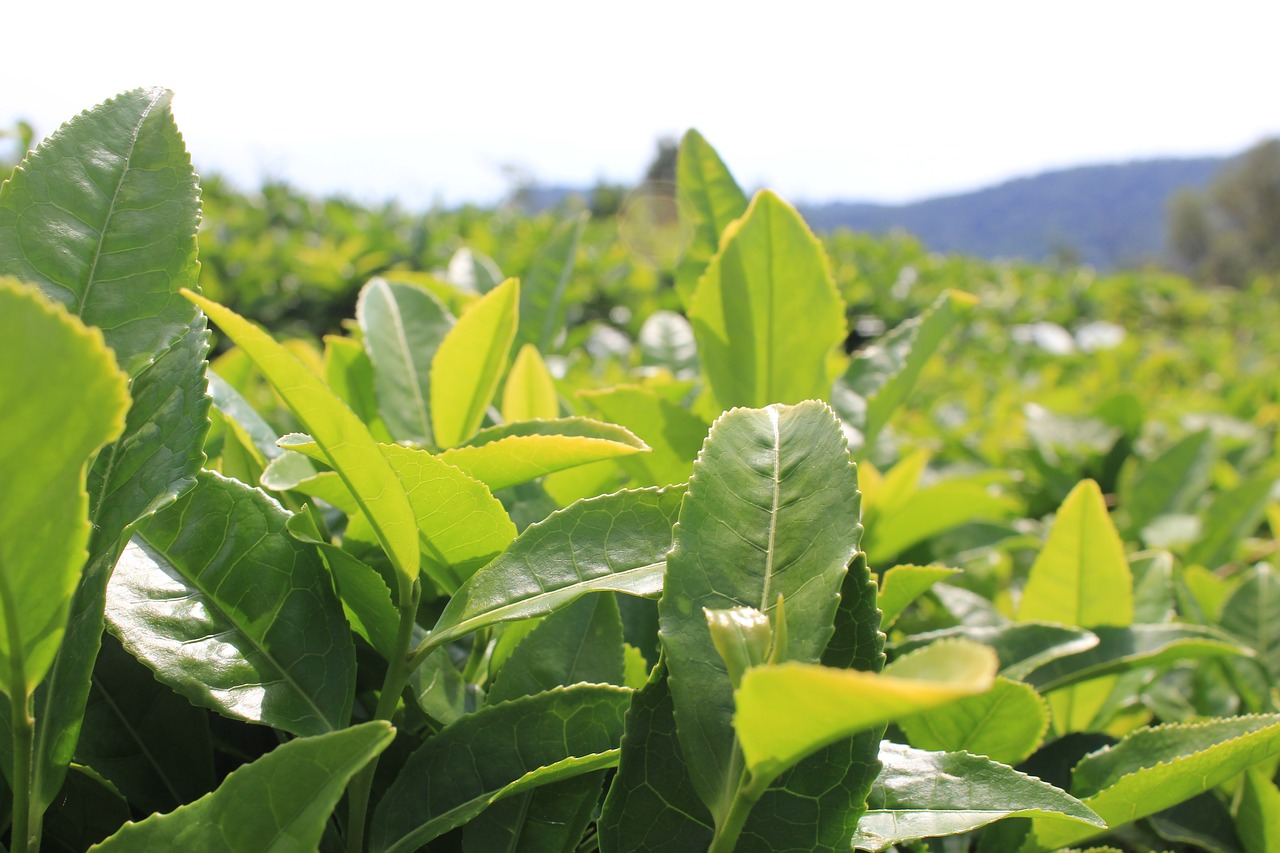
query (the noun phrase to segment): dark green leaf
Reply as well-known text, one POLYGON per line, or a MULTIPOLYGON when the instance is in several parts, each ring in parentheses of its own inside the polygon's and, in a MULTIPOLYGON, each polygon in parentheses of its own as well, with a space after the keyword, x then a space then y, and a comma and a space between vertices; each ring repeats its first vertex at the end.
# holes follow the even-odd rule
POLYGON ((1212 570, 1235 560, 1237 549, 1244 538, 1254 533, 1263 517, 1277 478, 1274 472, 1267 470, 1245 481, 1232 491, 1219 494, 1204 515, 1203 536, 1185 553, 1184 562, 1189 565, 1200 565, 1212 570))
POLYGON ((194 703, 232 717, 261 723, 302 735, 331 731, 347 724, 352 708, 354 684, 354 647, 330 579, 314 549, 294 540, 284 528, 289 515, 260 491, 209 472, 202 473, 194 490, 147 522, 121 558, 108 585, 106 613, 111 629, 134 656, 148 665, 160 679, 194 703))
POLYGON ((129 818, 129 806, 118 790, 92 768, 79 765, 71 765, 53 806, 44 817, 41 849, 45 851, 61 851, 65 853, 79 853, 118 830, 129 818))
POLYGON ((1129 488, 1122 493, 1121 506, 1127 522, 1123 527, 1127 538, 1131 540, 1138 538, 1144 528, 1159 516, 1187 512, 1193 509, 1194 502, 1209 489, 1212 466, 1216 456, 1212 435, 1208 429, 1190 434, 1159 456, 1143 463, 1138 469, 1129 488))
POLYGON ((167 811, 191 801, 213 789, 215 783, 212 746, 206 714, 156 681, 151 672, 132 658, 113 637, 106 637, 94 668, 93 686, 75 756, 76 761, 92 767, 106 778, 135 806, 144 812, 167 811))
POLYGON ((424 743, 408 760, 379 804, 373 822, 370 845, 376 853, 406 853, 479 814, 493 802, 536 787, 614 765, 632 690, 604 685, 576 685, 494 705, 465 716, 424 743))
POLYGON ((623 674, 622 623, 613 595, 604 594, 583 597, 547 616, 523 639, 503 665, 487 697, 491 704, 581 682, 622 684, 623 674))
POLYGON ((306 853, 317 850, 327 822, 350 779, 392 741, 395 731, 385 722, 376 721, 324 735, 293 740, 228 775, 217 790, 171 813, 154 815, 138 823, 130 823, 93 850, 103 853, 132 853, 145 850, 198 850, 204 853, 243 853, 250 850, 268 853, 306 853))
POLYGON ((177 295, 181 287, 197 287, 196 233, 200 204, 194 171, 170 112, 171 93, 161 89, 137 89, 119 96, 71 120, 30 155, 0 190, 0 272, 38 285, 47 297, 59 301, 89 325, 100 327, 123 369, 134 376, 186 331, 196 311, 177 295))
POLYGON ((491 624, 547 614, 589 592, 611 591, 650 596, 661 592, 666 553, 671 545, 671 532, 684 492, 683 488, 627 491, 578 502, 527 528, 506 551, 476 573, 451 598, 428 639, 433 648, 491 624))
POLYGON ((695 466, 667 562, 666 588, 660 602, 661 638, 667 658, 681 744, 699 795, 716 816, 727 814, 742 767, 731 723, 734 711, 733 686, 715 648, 703 611, 748 606, 772 615, 781 595, 787 603, 787 660, 817 662, 832 636, 840 586, 860 541, 858 482, 837 421, 825 404, 810 402, 798 405, 729 411, 714 424, 695 466))
POLYGON ((1013 680, 1023 679, 1029 673, 1053 660, 1083 652, 1096 646, 1099 642, 1097 636, 1087 630, 1067 628, 1060 625, 1033 623, 1021 623, 998 626, 961 626, 913 635, 895 646, 895 653, 906 653, 929 643, 944 639, 959 637, 990 646, 996 651, 1000 664, 1000 675, 1013 680))
POLYGON ((1268 564, 1260 563, 1244 574, 1244 579, 1223 605, 1220 626, 1248 643, 1257 653, 1273 675, 1280 678, 1280 574, 1268 564))

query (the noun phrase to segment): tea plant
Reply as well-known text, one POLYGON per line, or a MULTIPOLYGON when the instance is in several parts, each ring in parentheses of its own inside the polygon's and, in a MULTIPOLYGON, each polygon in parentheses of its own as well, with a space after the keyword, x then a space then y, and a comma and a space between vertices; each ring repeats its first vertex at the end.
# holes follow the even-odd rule
MULTIPOLYGON (((1051 850, 1099 839, 1177 837, 1179 803, 1219 811, 1245 850, 1263 850, 1280 832, 1273 772, 1280 739, 1275 703, 1274 572, 1263 562, 1233 580, 1207 571, 1235 558, 1269 506, 1268 467, 1212 505, 1181 569, 1167 553, 1129 554, 1096 482, 1074 484, 1056 514, 1012 609, 945 582, 959 573, 941 566, 893 565, 895 558, 1019 510, 998 479, 978 473, 922 484, 927 457, 911 455, 883 473, 865 461, 947 337, 972 315, 974 298, 951 291, 868 350, 845 356, 846 308, 822 247, 793 208, 767 190, 748 200, 709 144, 691 131, 680 150, 679 189, 692 240, 673 281, 688 316, 660 315, 650 374, 563 398, 548 362, 567 318, 566 288, 583 225, 575 219, 554 232, 525 275, 462 288, 414 273, 389 271, 362 287, 347 334, 290 346, 200 292, 196 260, 197 184, 162 90, 128 92, 74 119, 22 163, 0 193, 0 409, 0 477, 0 688, 6 698, 0 757, 12 798, 9 849, 432 850, 875 850, 965 833, 985 849, 1051 850), (235 346, 209 369, 207 318, 235 346), (1176 704, 1192 660, 1215 681, 1176 704)), ((1205 438, 1191 438, 1125 479, 1118 518, 1126 534, 1150 543, 1154 522, 1198 508, 1195 495, 1159 488, 1205 469, 1205 438)))

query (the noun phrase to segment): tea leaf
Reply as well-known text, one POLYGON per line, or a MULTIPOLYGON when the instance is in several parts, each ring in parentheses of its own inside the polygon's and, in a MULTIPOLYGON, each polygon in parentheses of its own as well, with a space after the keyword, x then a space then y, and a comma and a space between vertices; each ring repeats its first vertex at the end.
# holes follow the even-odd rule
POLYGON ((912 602, 938 582, 960 572, 956 569, 930 566, 899 565, 889 569, 884 573, 878 598, 878 604, 882 614, 882 623, 887 631, 897 618, 912 602))
POLYGON ((930 752, 887 742, 882 743, 879 759, 884 767, 871 793, 868 810, 859 823, 851 842, 854 849, 876 851, 904 841, 964 833, 1010 816, 1062 815, 1074 825, 1104 826, 1100 818, 1083 803, 1055 787, 990 759, 961 752, 930 752), (939 779, 964 779, 964 784, 938 784, 939 779))
POLYGON ((314 550, 294 540, 284 528, 289 515, 264 493, 206 471, 199 476, 197 488, 141 526, 141 536, 126 549, 108 584, 106 614, 112 632, 165 683, 194 703, 232 717, 273 726, 300 735, 328 732, 346 725, 350 716, 354 690, 354 651, 347 626, 329 579, 314 550))
POLYGON ((431 417, 437 446, 448 447, 458 445, 478 430, 506 368, 518 320, 517 306, 520 288, 517 279, 509 279, 468 308, 441 342, 431 364, 431 417))
POLYGON ((265 756, 230 773, 215 791, 170 813, 153 815, 138 823, 129 823, 92 850, 107 853, 117 851, 198 849, 210 853, 238 853, 246 850, 281 851, 317 850, 329 817, 351 778, 391 743, 395 731, 384 721, 374 721, 340 731, 285 742, 265 756))
POLYGON ((362 289, 356 307, 356 315, 374 371, 379 412, 393 439, 431 445, 434 441, 430 409, 430 367, 436 351, 454 323, 454 319, 434 297, 422 288, 374 278, 362 289))
POLYGON ((504 389, 501 408, 503 419, 508 423, 520 421, 555 419, 560 414, 559 402, 553 379, 537 349, 526 343, 519 351, 508 375, 504 389))
POLYGON ((558 225, 532 260, 522 279, 519 307, 519 323, 516 340, 521 345, 532 344, 542 353, 550 353, 563 321, 564 307, 563 303, 564 295, 573 272, 578 245, 586 226, 587 214, 580 214, 558 225))
POLYGON ((736 694, 737 712, 734 722, 746 764, 753 777, 769 778, 821 747, 851 734, 988 690, 995 676, 996 657, 989 649, 961 640, 934 644, 896 660, 881 674, 795 663, 759 667, 749 670, 736 694))
POLYGON ((0 448, 0 482, 11 499, 0 502, 0 691, 24 701, 49 671, 62 641, 71 601, 87 557, 91 530, 86 480, 89 461, 98 449, 122 433, 129 404, 127 381, 98 330, 91 329, 29 287, 0 280, 0 409, 4 413, 5 439, 0 448))
POLYGON ((774 403, 795 404, 807 399, 826 397, 831 388, 826 357, 845 337, 844 304, 832 280, 824 250, 795 209, 767 190, 756 195, 744 216, 726 229, 718 252, 699 282, 688 311, 711 392, 720 410, 736 406, 762 407, 774 403))
POLYGON ((698 131, 689 129, 681 141, 676 170, 677 200, 681 219, 692 225, 691 239, 676 269, 675 289, 686 308, 690 306, 700 278, 719 248, 721 237, 731 222, 742 216, 748 208, 748 200, 717 153, 698 131))
POLYGON ((531 480, 543 475, 594 462, 622 457, 650 450, 648 446, 624 428, 581 417, 571 417, 551 420, 519 422, 485 429, 474 435, 465 444, 443 451, 439 457, 487 485, 494 491, 531 480))
POLYGON ((1049 714, 1047 705, 1033 687, 999 677, 990 691, 980 695, 961 699, 944 707, 903 718, 897 722, 913 745, 922 749, 969 753, 986 756, 997 762, 1013 765, 1025 760, 1040 744, 1048 728, 1049 714))
POLYGON ((662 642, 667 661, 681 745, 698 793, 716 816, 726 813, 742 770, 731 723, 734 706, 733 690, 726 668, 714 646, 703 611, 748 606, 772 615, 780 597, 785 598, 788 629, 787 660, 817 662, 831 638, 841 582, 857 550, 859 535, 857 478, 836 419, 825 405, 810 401, 796 406, 772 406, 766 409, 737 409, 724 414, 712 427, 694 469, 667 562, 666 584, 659 606, 662 642))
POLYGON ((369 848, 377 853, 406 853, 474 817, 494 802, 527 790, 616 764, 625 713, 633 691, 621 687, 581 684, 493 705, 463 717, 428 740, 412 754, 380 802, 373 821, 369 848))
POLYGON ((136 89, 112 99, 70 120, 25 160, 0 190, 0 275, 8 274, 37 285, 48 299, 58 301, 86 324, 99 327, 122 368, 133 377, 186 332, 196 313, 176 295, 181 287, 197 287, 196 235, 200 204, 193 168, 170 112, 171 93, 162 89, 136 89))
POLYGON ((328 464, 333 467, 373 527, 379 541, 396 567, 402 599, 419 572, 418 532, 411 505, 392 469, 364 424, 314 374, 264 332, 222 306, 186 290, 187 297, 200 306, 255 363, 318 444, 328 464))
POLYGON ((587 593, 605 591, 651 596, 661 592, 666 554, 671 545, 671 532, 684 492, 682 488, 627 491, 578 502, 525 529, 505 552, 474 574, 451 598, 429 636, 429 646, 435 647, 491 624, 545 615, 587 593))

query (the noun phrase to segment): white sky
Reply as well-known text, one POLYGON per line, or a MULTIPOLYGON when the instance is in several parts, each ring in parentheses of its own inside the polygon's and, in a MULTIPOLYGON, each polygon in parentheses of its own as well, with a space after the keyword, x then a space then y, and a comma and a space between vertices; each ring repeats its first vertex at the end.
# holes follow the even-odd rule
POLYGON ((1155 156, 1234 152, 1280 129, 1276 57, 1280 4, 1272 0, 1054 2, 971 0, 944 2, 764 2, 497 0, 317 2, 48 2, 5 3, 0 127, 26 117, 44 134, 75 113, 127 88, 162 84, 176 91, 174 110, 198 169, 225 171, 244 187, 277 176, 317 192, 340 190, 371 200, 396 195, 413 204, 497 199, 509 186, 501 166, 518 164, 544 183, 590 184, 599 177, 632 182, 652 158, 655 137, 697 126, 719 150, 744 187, 770 185, 792 200, 868 199, 898 201, 971 188, 1050 167, 1155 156))

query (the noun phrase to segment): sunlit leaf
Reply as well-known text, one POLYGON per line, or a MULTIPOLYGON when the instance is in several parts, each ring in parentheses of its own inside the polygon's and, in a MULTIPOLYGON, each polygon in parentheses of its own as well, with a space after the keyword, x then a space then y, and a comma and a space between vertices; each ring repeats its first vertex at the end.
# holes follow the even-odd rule
POLYGON ((442 447, 454 447, 477 432, 506 368, 518 320, 519 281, 509 279, 468 308, 440 344, 432 361, 430 406, 435 443, 442 447))

